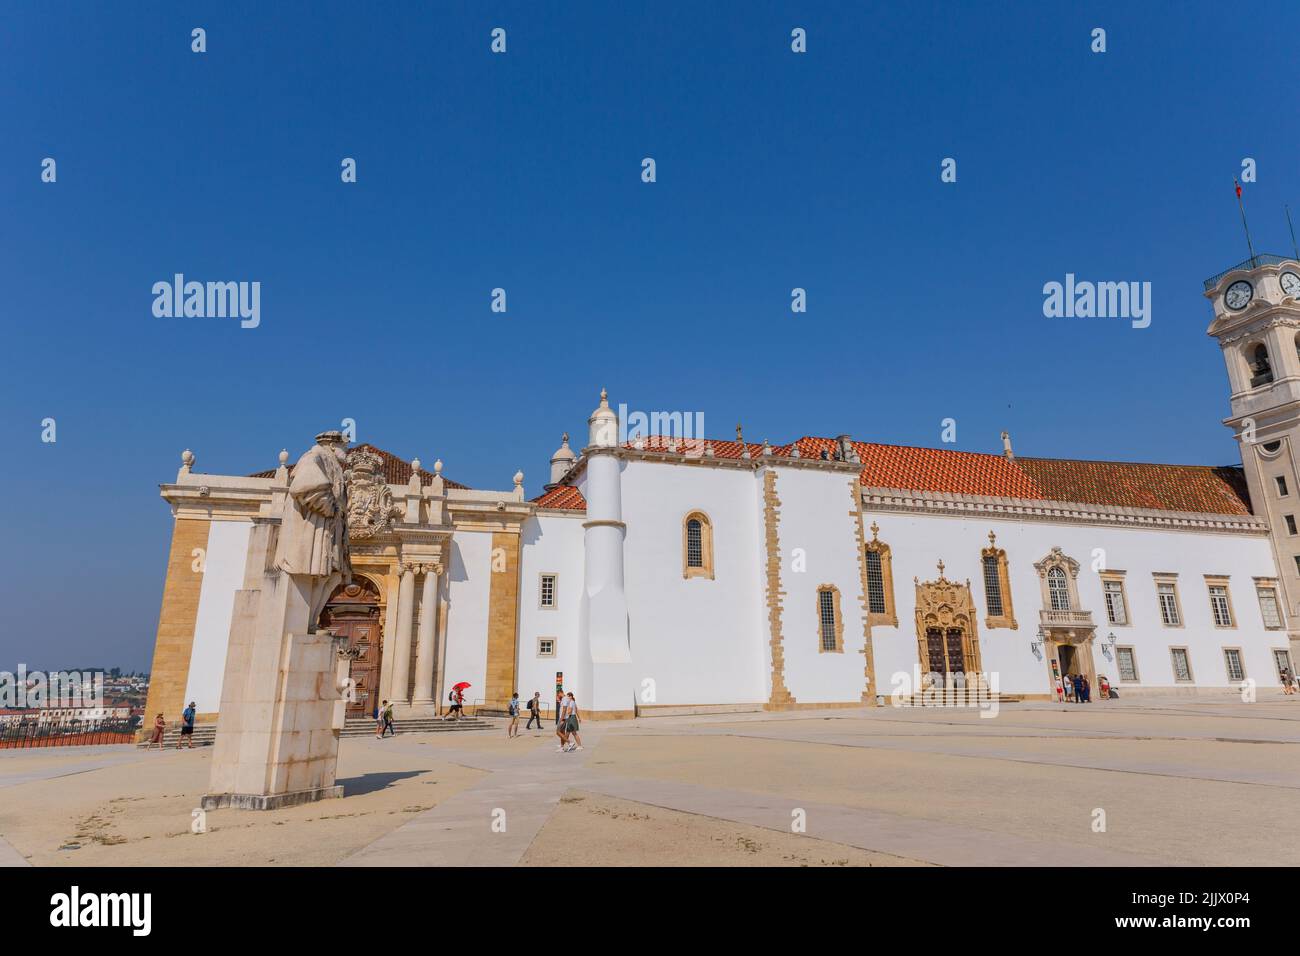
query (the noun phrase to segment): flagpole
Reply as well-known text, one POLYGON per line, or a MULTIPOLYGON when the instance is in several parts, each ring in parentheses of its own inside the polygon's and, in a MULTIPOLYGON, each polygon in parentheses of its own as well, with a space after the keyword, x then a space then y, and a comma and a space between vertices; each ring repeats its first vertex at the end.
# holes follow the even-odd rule
POLYGON ((1285 205, 1286 215, 1288 220, 1288 224, 1293 242, 1293 251, 1295 254, 1295 259, 1300 262, 1300 248, 1297 248, 1296 238, 1289 210, 1289 205, 1285 205))
POLYGON ((1246 237, 1251 260, 1255 258, 1252 244, 1244 211, 1244 205, 1242 199, 1242 189, 1240 184, 1234 177, 1234 185, 1239 204, 1244 230, 1246 237))

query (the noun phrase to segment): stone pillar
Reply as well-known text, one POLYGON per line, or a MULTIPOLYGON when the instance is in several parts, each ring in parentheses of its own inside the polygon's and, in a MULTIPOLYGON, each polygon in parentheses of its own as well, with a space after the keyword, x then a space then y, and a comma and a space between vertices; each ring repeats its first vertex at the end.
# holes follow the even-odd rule
POLYGON ((415 680, 412 705, 432 705, 435 643, 435 628, 438 610, 438 580, 443 568, 437 564, 424 565, 425 575, 421 594, 420 613, 416 654, 415 680))
POLYGON ((397 623, 397 630, 393 644, 394 661, 392 683, 389 700, 396 703, 409 702, 409 671, 414 603, 415 564, 402 564, 401 574, 397 623))

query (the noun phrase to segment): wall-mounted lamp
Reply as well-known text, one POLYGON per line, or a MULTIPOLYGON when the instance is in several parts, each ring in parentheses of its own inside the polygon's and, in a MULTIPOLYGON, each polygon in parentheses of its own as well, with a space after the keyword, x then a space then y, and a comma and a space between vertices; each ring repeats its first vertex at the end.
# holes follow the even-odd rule
POLYGON ((1101 647, 1104 656, 1109 660, 1113 660, 1113 649, 1117 641, 1115 634, 1111 632, 1106 640, 1102 642, 1101 647))
POLYGON ((1046 638, 1046 634, 1043 628, 1039 627, 1036 635, 1036 639, 1031 641, 1031 649, 1037 659, 1042 660, 1043 658, 1042 649, 1046 638))

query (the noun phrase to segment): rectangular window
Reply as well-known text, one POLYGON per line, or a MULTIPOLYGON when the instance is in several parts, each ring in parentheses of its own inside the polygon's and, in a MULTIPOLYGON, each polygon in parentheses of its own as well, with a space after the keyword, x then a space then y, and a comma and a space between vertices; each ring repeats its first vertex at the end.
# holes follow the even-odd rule
POLYGON ((1244 680, 1245 676, 1241 658, 1241 654, 1239 649, 1231 648, 1224 648, 1225 668, 1229 682, 1239 682, 1244 680))
POLYGON ((1297 570, 1297 572, 1300 573, 1300 555, 1294 556, 1294 560, 1297 570))
POLYGON ((837 651, 836 622, 834 600, 834 593, 829 590, 821 590, 818 592, 819 598, 819 614, 822 650, 827 651, 837 651))
POLYGON ((540 579, 539 607, 544 608, 552 608, 556 607, 556 584, 557 576, 554 574, 541 574, 540 579))
POLYGON ((1123 586, 1123 582, 1118 580, 1105 580, 1103 586, 1106 608, 1109 623, 1115 625, 1124 625, 1128 624, 1126 604, 1123 586))
POLYGON ((1158 595, 1163 625, 1173 627, 1181 626, 1181 620, 1179 612, 1175 584, 1171 582, 1160 582, 1158 586, 1158 595))
POLYGON ((1209 588, 1209 595, 1215 626, 1222 628, 1230 628, 1234 626, 1228 595, 1227 586, 1222 584, 1211 584, 1209 588))
POLYGON ((1294 515, 1286 515, 1284 518, 1286 525, 1288 534, 1292 536, 1297 535, 1297 523, 1294 515))
POLYGON ((1183 648, 1171 648, 1171 656, 1174 678, 1178 682, 1192 682, 1192 675, 1187 650, 1183 648))
POLYGON ((1266 629, 1280 629, 1283 625, 1275 587, 1259 586, 1257 590, 1263 622, 1266 629))
POLYGON ((1286 478, 1283 476, 1276 476, 1275 481, 1279 497, 1288 497, 1288 488, 1286 478))
POLYGON ((986 555, 983 559, 984 582, 986 595, 987 610, 989 617, 1000 617, 1004 614, 1001 580, 997 557, 993 555, 986 555))
POLYGON ((1120 680, 1124 682, 1138 682, 1138 674, 1136 665, 1134 647, 1116 647, 1116 660, 1119 672, 1120 680))
POLYGON ((1294 672, 1291 668, 1291 662, 1288 649, 1275 649, 1273 651, 1274 660, 1279 679, 1281 679, 1281 674, 1284 669, 1294 677, 1294 672))
POLYGON ((538 656, 543 657, 555 657, 555 639, 551 638, 538 638, 538 656))
POLYGON ((867 583, 869 610, 871 614, 887 614, 882 559, 880 552, 868 550, 866 554, 867 583))

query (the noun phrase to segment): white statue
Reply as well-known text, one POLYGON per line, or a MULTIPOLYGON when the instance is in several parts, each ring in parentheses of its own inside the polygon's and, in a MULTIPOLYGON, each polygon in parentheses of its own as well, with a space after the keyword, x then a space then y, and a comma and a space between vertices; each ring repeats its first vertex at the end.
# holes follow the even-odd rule
POLYGON ((352 580, 347 521, 346 441, 339 431, 327 431, 316 436, 316 445, 303 454, 294 467, 280 525, 275 555, 275 567, 291 575, 311 577, 311 629, 315 626, 316 617, 325 600, 340 581, 346 585, 352 580))

